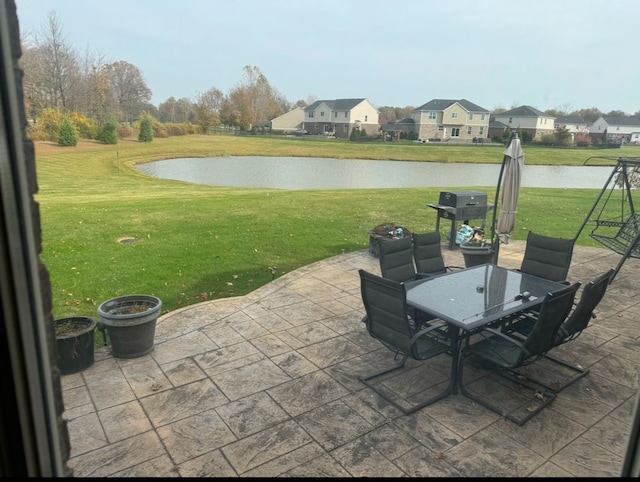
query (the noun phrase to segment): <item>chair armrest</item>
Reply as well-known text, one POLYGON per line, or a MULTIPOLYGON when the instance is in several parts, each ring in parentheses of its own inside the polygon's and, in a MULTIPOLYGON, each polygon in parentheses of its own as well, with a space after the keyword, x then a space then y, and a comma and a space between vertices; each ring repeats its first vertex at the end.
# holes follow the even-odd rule
MULTIPOLYGON (((417 339, 434 331, 437 331, 441 336, 442 334, 442 330, 443 325, 432 325, 419 331, 415 334, 412 337, 409 342, 410 345, 413 345, 416 341, 417 339)), ((438 338, 438 335, 433 337, 438 338)))
POLYGON ((484 338, 485 340, 489 338, 489 336, 484 335, 485 331, 489 333, 495 337, 501 338, 503 340, 515 346, 519 349, 525 353, 529 353, 524 347, 522 342, 500 331, 492 328, 483 328, 476 333, 484 338))

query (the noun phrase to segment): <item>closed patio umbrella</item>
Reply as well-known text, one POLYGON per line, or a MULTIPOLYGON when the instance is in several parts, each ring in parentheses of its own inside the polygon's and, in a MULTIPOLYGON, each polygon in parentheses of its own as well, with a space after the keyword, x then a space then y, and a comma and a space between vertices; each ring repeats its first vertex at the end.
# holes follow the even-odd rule
POLYGON ((492 227, 494 230, 494 239, 496 254, 496 264, 498 259, 499 247, 501 243, 508 244, 511 233, 515 226, 515 220, 521 182, 521 177, 524 164, 524 153, 521 146, 521 142, 516 133, 514 133, 511 141, 504 153, 495 199, 496 204, 494 211, 492 227), (501 185, 503 189, 499 210, 499 217, 496 225, 495 220, 501 185))

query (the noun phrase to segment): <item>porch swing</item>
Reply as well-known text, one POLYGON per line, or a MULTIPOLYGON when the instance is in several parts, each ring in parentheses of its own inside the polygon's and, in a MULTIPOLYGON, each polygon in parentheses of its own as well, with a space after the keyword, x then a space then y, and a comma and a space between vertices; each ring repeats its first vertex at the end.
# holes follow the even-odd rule
POLYGON ((635 206, 632 194, 635 188, 640 186, 640 158, 625 158, 591 157, 584 162, 584 166, 592 159, 601 159, 618 160, 598 197, 577 234, 576 240, 585 228, 591 228, 589 236, 611 250, 622 256, 609 281, 611 283, 626 260, 631 257, 640 259, 640 213, 635 212, 635 206))

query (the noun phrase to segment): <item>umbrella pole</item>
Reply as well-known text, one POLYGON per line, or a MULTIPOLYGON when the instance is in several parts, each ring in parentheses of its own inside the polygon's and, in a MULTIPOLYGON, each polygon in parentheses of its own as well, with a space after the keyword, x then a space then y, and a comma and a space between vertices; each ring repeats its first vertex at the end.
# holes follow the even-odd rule
MULTIPOLYGON (((500 239, 496 235, 496 217, 498 209, 499 201, 499 196, 501 185, 502 180, 508 156, 504 155, 499 175, 494 202, 494 206, 491 226, 492 238, 492 243, 495 247, 495 263, 498 264, 498 260, 500 244, 500 239)), ((509 142, 510 145, 512 139, 517 138, 517 133, 513 131, 512 138, 509 142)))

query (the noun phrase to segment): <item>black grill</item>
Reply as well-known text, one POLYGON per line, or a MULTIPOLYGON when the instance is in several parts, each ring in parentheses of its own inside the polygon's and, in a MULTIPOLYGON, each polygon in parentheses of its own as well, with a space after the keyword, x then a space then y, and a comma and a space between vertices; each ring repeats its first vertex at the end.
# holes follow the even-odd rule
POLYGON ((489 211, 493 209, 493 205, 487 203, 487 193, 479 191, 444 191, 440 193, 438 204, 428 204, 428 206, 438 211, 438 217, 436 223, 436 230, 439 230, 440 218, 451 220, 452 224, 449 236, 449 248, 454 250, 458 224, 460 221, 468 224, 470 220, 482 220, 482 226, 484 229, 486 216, 489 211))

